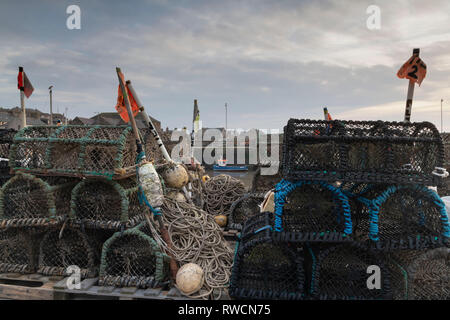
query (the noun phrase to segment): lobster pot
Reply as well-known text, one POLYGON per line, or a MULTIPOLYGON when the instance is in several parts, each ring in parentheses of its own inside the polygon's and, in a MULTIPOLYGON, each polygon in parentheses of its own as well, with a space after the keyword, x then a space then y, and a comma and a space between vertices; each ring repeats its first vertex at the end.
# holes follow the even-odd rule
POLYGON ((387 187, 381 191, 374 189, 358 197, 358 200, 366 206, 367 216, 366 222, 359 223, 359 228, 368 234, 371 243, 376 245, 378 249, 388 250, 403 249, 420 249, 440 246, 444 243, 448 242, 450 238, 450 227, 446 210, 445 205, 436 193, 426 187, 417 185, 413 186, 403 186, 393 185, 387 187))
POLYGON ((136 227, 122 232, 118 232, 105 242, 102 252, 99 282, 99 285, 104 286, 124 287, 153 288, 162 286, 168 277, 168 265, 169 257, 161 252, 155 240, 140 230, 136 227))
POLYGON ((415 123, 405 123, 374 121, 344 121, 340 120, 330 121, 304 120, 290 119, 284 131, 282 174, 284 179, 296 179, 330 181, 344 181, 374 183, 386 183, 423 184, 434 185, 439 184, 441 179, 432 174, 436 167, 443 167, 444 153, 442 140, 436 127, 432 124, 427 122, 415 123))
POLYGON ((388 186, 384 184, 370 184, 348 183, 343 183, 340 187, 341 191, 348 197, 353 221, 353 239, 357 241, 361 244, 366 244, 370 241, 369 237, 370 221, 370 206, 369 204, 370 200, 361 201, 364 199, 373 199, 380 195, 388 186))
POLYGON ((1 227, 18 226, 40 226, 57 223, 63 220, 69 213, 69 207, 72 189, 79 180, 73 178, 59 177, 39 177, 23 173, 19 173, 6 182, 1 189, 0 194, 0 211, 1 227))
MULTIPOLYGON (((71 125, 67 126, 37 126, 27 127, 21 130, 15 135, 11 149, 10 156, 11 168, 15 171, 25 171, 38 174, 75 176, 80 177, 94 177, 103 176, 117 179, 127 177, 135 174, 136 148, 136 142, 130 126, 86 126, 71 125)), ((151 148, 151 137, 145 146, 151 148)))
POLYGON ((5 160, 0 160, 0 187, 2 187, 12 176, 10 173, 9 162, 5 160))
POLYGON ((10 147, 12 143, 13 138, 17 131, 12 129, 0 129, 0 186, 2 186, 5 182, 11 178, 9 167, 9 160, 8 162, 9 157, 10 147))
POLYGON ((395 299, 408 300, 446 300, 450 299, 450 249, 445 247, 428 250, 410 250, 398 251, 389 255, 388 260, 392 281, 392 285, 395 299))
POLYGON ((245 222, 242 229, 240 236, 241 241, 249 242, 252 241, 261 241, 261 239, 270 240, 272 239, 273 221, 273 213, 269 212, 258 212, 251 217, 247 220, 245 222))
POLYGON ((0 158, 7 159, 9 158, 10 147, 13 141, 13 138, 17 131, 13 129, 0 129, 0 158))
POLYGON ((276 174, 272 175, 262 175, 261 172, 261 168, 258 168, 255 172, 254 176, 253 176, 251 192, 254 193, 265 193, 272 189, 274 189, 276 185, 282 178, 280 171, 276 174))
POLYGON ((76 228, 64 228, 62 232, 59 228, 52 228, 46 232, 40 244, 38 273, 45 275, 52 275, 67 276, 71 274, 69 266, 77 266, 80 270, 80 274, 81 278, 88 278, 97 276, 100 257, 100 250, 103 235, 101 236, 84 232, 76 228))
POLYGON ((244 223, 250 218, 256 214, 260 212, 260 205, 264 200, 264 193, 248 193, 243 196, 234 202, 232 204, 230 208, 229 220, 228 225, 228 229, 241 230, 244 223))
POLYGON ((0 272, 7 273, 31 273, 35 272, 38 264, 39 236, 27 229, 11 228, 12 229, 0 230, 0 272))
POLYGON ((255 241, 250 241, 246 243, 241 243, 239 249, 236 254, 232 270, 229 293, 231 297, 238 299, 267 299, 298 300, 304 298, 304 291, 305 273, 303 261, 303 253, 302 249, 288 246, 287 243, 275 243, 262 239, 255 241))
POLYGON ((283 180, 276 186, 275 197, 275 205, 274 236, 282 240, 294 242, 299 242, 328 241, 335 242, 348 241, 351 234, 353 222, 347 197, 337 188, 324 182, 302 181, 291 181, 283 180))
POLYGON ((140 205, 138 193, 138 188, 135 177, 121 180, 93 179, 87 179, 83 180, 73 188, 71 203, 71 217, 77 222, 92 228, 117 230, 123 227, 128 228, 136 225, 145 219, 145 214, 146 207, 140 205))
POLYGON ((242 181, 225 174, 221 174, 211 178, 205 184, 205 210, 212 215, 228 215, 232 203, 240 198, 246 193, 246 189, 242 181))
POLYGON ((307 248, 308 254, 307 260, 310 261, 311 269, 311 274, 310 283, 308 283, 308 292, 313 298, 323 300, 357 300, 392 299, 391 285, 389 273, 380 254, 375 251, 370 251, 361 249, 345 244, 339 245, 320 245, 307 248), (379 282, 376 280, 378 271, 372 271, 368 266, 374 266, 379 267, 379 282), (369 283, 375 288, 369 289, 369 283), (370 280, 371 275, 375 278, 370 280))

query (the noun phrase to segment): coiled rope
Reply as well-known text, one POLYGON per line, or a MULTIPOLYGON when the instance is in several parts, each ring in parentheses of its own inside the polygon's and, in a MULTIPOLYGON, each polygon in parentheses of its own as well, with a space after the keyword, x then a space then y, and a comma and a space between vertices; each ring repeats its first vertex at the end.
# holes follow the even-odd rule
POLYGON ((170 250, 158 235, 154 227, 150 225, 155 239, 162 249, 172 254, 180 265, 188 263, 196 263, 203 269, 205 280, 204 284, 200 291, 186 296, 193 298, 214 299, 220 299, 224 292, 228 288, 233 260, 233 251, 223 237, 221 230, 212 216, 199 208, 186 202, 179 202, 166 198, 162 207, 164 223, 168 226, 168 231, 173 246, 170 250), (218 290, 218 297, 213 294, 214 288, 218 290))
POLYGON ((246 189, 242 181, 239 180, 228 175, 221 174, 210 179, 205 183, 205 210, 212 215, 228 215, 232 203, 242 197, 246 193, 246 189))

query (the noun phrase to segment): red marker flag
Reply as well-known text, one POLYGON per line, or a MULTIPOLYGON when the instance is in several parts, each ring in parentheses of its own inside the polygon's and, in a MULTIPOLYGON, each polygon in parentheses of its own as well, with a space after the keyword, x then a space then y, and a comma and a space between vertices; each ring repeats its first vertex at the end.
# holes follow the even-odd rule
MULTIPOLYGON (((124 100, 123 93, 119 84, 118 91, 118 96, 117 100, 116 109, 123 121, 127 123, 130 121, 127 109, 124 100)), ((127 85, 126 86, 127 92, 129 99, 132 111, 134 118, 138 114, 140 110, 134 98, 127 85)), ((124 84, 125 84, 123 74, 120 74, 121 77, 124 84)))
POLYGON ((413 55, 408 61, 404 63, 397 73, 398 78, 405 78, 417 82, 420 86, 423 80, 426 76, 427 69, 426 65, 417 55, 413 55))
POLYGON ((28 98, 29 98, 34 90, 34 89, 26 74, 23 70, 23 67, 19 67, 18 82, 18 88, 19 90, 24 91, 25 96, 28 98))

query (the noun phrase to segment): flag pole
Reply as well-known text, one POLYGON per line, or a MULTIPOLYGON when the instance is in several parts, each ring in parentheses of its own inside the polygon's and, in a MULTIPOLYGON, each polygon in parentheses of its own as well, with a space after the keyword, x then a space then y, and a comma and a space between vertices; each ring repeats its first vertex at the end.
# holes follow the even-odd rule
MULTIPOLYGON (((410 122, 412 105, 413 95, 414 95, 415 81, 413 80, 409 80, 406 105, 405 110, 404 122, 410 122)), ((414 56, 418 57, 420 52, 420 48, 416 48, 414 49, 413 50, 413 56, 414 56)))
POLYGON ((24 76, 23 67, 19 66, 19 73, 21 73, 22 81, 22 86, 20 89, 20 99, 22 115, 22 128, 25 128, 26 126, 26 111, 25 107, 24 90, 24 83, 25 81, 24 76))
MULTIPOLYGON (((126 80, 126 85, 130 91, 142 113, 147 124, 161 151, 163 155, 164 159, 170 163, 174 162, 171 158, 169 154, 153 123, 145 110, 145 109, 137 95, 137 94, 132 85, 130 80, 126 80)), ((186 191, 186 187, 183 187, 182 190, 185 195, 186 196, 188 201, 191 202, 191 197, 187 190, 186 191)))
POLYGON ((126 83, 127 86, 135 100, 142 113, 144 117, 144 119, 150 129, 150 130, 158 145, 158 146, 162 153, 165 160, 169 162, 173 162, 169 154, 153 123, 151 119, 145 110, 145 109, 138 97, 136 92, 134 89, 130 80, 127 80, 126 83))
MULTIPOLYGON (((126 84, 122 80, 121 75, 121 69, 118 67, 116 67, 116 71, 119 79, 120 86, 123 96, 124 103, 127 109, 128 115, 135 135, 137 147, 137 154, 143 151, 142 141, 141 141, 140 137, 134 116, 132 111, 130 102, 126 88, 126 84)), ((173 250, 173 247, 168 231, 163 222, 161 215, 155 215, 156 219, 160 227, 161 236, 164 241, 167 245, 170 250, 173 250)), ((175 257, 169 250, 168 254, 171 258, 169 263, 169 267, 171 272, 171 276, 175 279, 178 270, 178 266, 175 257)), ((141 160, 145 162, 145 153, 141 160)), ((150 223, 148 216, 146 214, 146 220, 150 223)), ((137 178, 139 179, 139 174, 137 178)))

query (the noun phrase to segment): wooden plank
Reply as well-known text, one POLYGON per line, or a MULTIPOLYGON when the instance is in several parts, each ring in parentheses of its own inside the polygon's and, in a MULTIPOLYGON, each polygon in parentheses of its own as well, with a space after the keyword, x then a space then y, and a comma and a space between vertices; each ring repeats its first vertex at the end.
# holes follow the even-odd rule
POLYGON ((19 300, 53 300, 53 284, 49 282, 38 288, 34 287, 30 287, 24 286, 1 284, 0 287, 0 297, 3 298, 19 300))
POLYGON ((146 289, 143 293, 144 296, 156 296, 161 294, 162 290, 162 288, 149 288, 151 289, 146 289))
POLYGON ((122 289, 121 287, 120 293, 122 294, 131 295, 135 293, 136 293, 137 289, 136 287, 123 287, 122 289))
POLYGON ((96 278, 90 278, 86 279, 81 282, 81 290, 86 290, 90 288, 98 283, 98 277, 96 278))

